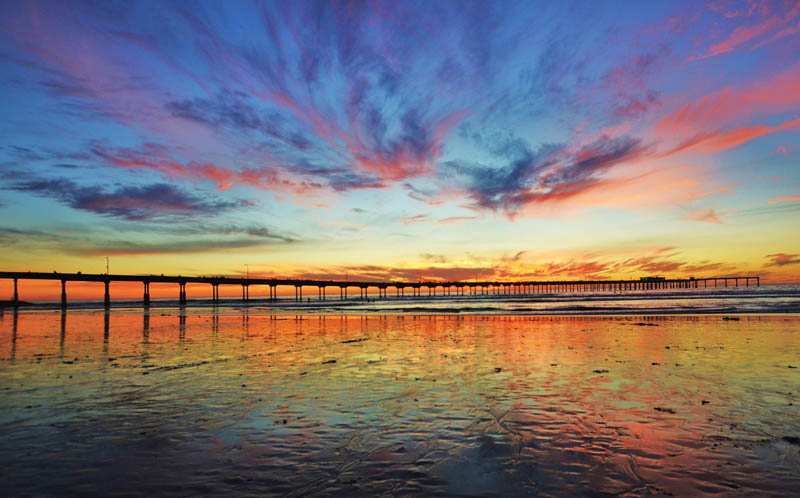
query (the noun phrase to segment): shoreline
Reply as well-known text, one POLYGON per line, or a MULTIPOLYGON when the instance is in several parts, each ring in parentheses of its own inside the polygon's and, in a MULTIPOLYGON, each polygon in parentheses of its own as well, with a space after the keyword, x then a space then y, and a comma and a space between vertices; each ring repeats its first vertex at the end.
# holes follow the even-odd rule
MULTIPOLYGON (((187 307, 169 306, 145 308, 120 306, 107 309, 101 306, 62 309, 55 307, 17 307, 17 313, 46 313, 59 312, 66 314, 73 312, 99 313, 104 312, 132 313, 152 315, 157 313, 178 316, 188 311, 199 312, 209 312, 213 314, 225 314, 230 311, 256 311, 256 315, 272 316, 307 317, 342 316, 439 316, 456 317, 460 316, 481 317, 608 317, 660 316, 665 317, 725 317, 731 315, 739 317, 749 317, 768 316, 781 317, 800 316, 800 307, 783 310, 704 310, 700 309, 688 310, 667 310, 654 308, 622 310, 561 311, 553 310, 532 311, 496 310, 369 310, 274 309, 254 306, 245 307, 233 306, 205 307, 201 306, 187 307)), ((14 314, 13 308, 0 308, 0 318, 5 314, 14 314)))

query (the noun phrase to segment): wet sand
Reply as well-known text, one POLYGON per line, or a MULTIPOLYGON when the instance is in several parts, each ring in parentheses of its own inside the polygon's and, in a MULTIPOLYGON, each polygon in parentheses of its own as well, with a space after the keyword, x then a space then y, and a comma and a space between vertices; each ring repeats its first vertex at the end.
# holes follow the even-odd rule
POLYGON ((183 310, 161 309, 146 315, 134 310, 4 313, 0 319, 0 479, 4 495, 125 495, 350 496, 399 495, 430 496, 689 495, 786 496, 800 488, 800 315, 607 316, 309 315, 270 314, 267 309, 183 310))

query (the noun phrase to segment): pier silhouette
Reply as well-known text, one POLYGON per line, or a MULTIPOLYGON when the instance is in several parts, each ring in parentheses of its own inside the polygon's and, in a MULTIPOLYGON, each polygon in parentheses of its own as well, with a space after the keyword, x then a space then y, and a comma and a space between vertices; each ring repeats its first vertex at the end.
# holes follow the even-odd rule
POLYGON ((95 282, 104 284, 104 303, 106 307, 111 305, 110 283, 115 282, 137 282, 142 284, 142 304, 147 307, 151 304, 150 283, 172 283, 178 286, 177 300, 183 305, 187 303, 186 284, 210 284, 212 292, 211 301, 216 304, 221 302, 219 291, 220 286, 241 286, 243 302, 250 301, 250 287, 264 287, 266 301, 277 301, 279 287, 294 287, 294 301, 303 301, 303 288, 316 288, 316 300, 328 300, 328 288, 338 289, 338 299, 343 300, 350 299, 348 293, 350 289, 358 289, 358 299, 367 300, 369 289, 376 289, 378 299, 389 299, 389 288, 394 289, 394 298, 466 296, 520 296, 567 293, 616 292, 719 287, 760 286, 760 276, 733 276, 673 278, 653 277, 623 280, 552 280, 530 281, 354 281, 278 278, 261 278, 216 276, 148 275, 26 272, 0 271, 0 278, 13 280, 13 295, 11 304, 17 308, 20 304, 19 282, 23 280, 40 280, 59 281, 61 285, 61 307, 68 307, 68 282, 95 282))

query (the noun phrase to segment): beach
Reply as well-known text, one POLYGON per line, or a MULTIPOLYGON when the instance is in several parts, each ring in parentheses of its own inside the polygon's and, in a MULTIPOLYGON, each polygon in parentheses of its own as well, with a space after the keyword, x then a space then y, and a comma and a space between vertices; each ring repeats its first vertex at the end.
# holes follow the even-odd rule
POLYGON ((580 315, 280 312, 262 307, 166 308, 156 309, 5 311, 0 319, 0 382, 4 443, 0 451, 4 488, 10 495, 142 494, 232 496, 373 496, 381 494, 425 496, 686 495, 700 494, 782 496, 800 487, 800 398, 800 316, 792 313, 580 315))

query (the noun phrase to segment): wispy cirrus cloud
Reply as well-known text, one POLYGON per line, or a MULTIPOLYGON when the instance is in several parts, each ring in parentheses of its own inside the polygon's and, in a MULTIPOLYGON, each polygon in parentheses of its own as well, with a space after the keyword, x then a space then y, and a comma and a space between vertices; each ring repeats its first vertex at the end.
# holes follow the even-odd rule
POLYGON ((55 179, 30 178, 12 182, 7 188, 14 191, 30 193, 35 195, 54 199, 74 209, 131 221, 139 221, 166 218, 183 218, 204 215, 213 215, 250 205, 250 201, 213 200, 186 192, 170 184, 159 183, 140 186, 121 186, 108 188, 96 185, 90 186, 80 185, 70 180, 61 178, 55 179))
POLYGON ((750 8, 738 10, 725 10, 720 13, 728 20, 736 19, 738 20, 745 19, 745 24, 736 25, 733 29, 725 34, 724 38, 711 44, 703 54, 693 56, 689 59, 695 61, 726 54, 738 49, 747 47, 753 49, 792 35, 798 31, 798 20, 800 20, 800 5, 790 1, 791 8, 787 12, 782 11, 782 5, 776 9, 767 2, 748 2, 750 8), (736 15, 732 15, 735 11, 736 15))
POLYGON ((675 109, 667 113, 656 122, 655 131, 661 136, 677 136, 681 137, 692 136, 702 133, 720 132, 722 130, 742 127, 742 121, 752 119, 753 116, 762 116, 791 109, 800 106, 800 66, 795 65, 783 71, 747 85, 737 86, 729 85, 707 94, 678 105, 675 109))
POLYGON ((233 168, 209 162, 202 163, 178 160, 161 144, 147 143, 137 148, 109 148, 99 144, 93 144, 92 152, 100 160, 107 164, 130 170, 147 170, 157 172, 171 179, 212 182, 221 192, 235 186, 243 186, 263 190, 304 195, 319 194, 329 189, 339 192, 361 189, 381 188, 386 186, 377 178, 351 172, 347 170, 327 167, 318 167, 308 164, 300 165, 296 163, 291 165, 276 163, 265 157, 260 165, 240 168, 233 168))
POLYGON ((466 222, 478 219, 478 216, 449 216, 436 220, 436 223, 444 225, 454 224, 466 222))
POLYGON ((427 222, 431 220, 430 215, 422 213, 418 214, 408 215, 400 217, 400 222, 405 225, 408 225, 420 223, 427 222))
POLYGON ((562 279, 567 280, 635 278, 646 275, 680 276, 693 275, 704 275, 709 276, 735 273, 744 271, 742 267, 728 262, 708 260, 695 260, 684 256, 679 248, 666 246, 656 247, 633 247, 622 253, 616 250, 600 249, 556 255, 524 250, 498 255, 478 255, 470 253, 458 255, 431 253, 420 253, 418 261, 409 261, 399 265, 343 265, 306 271, 294 274, 299 277, 341 279, 346 276, 353 280, 394 280, 411 282, 421 280, 439 281, 444 280, 467 280, 476 279, 505 281, 562 279))
MULTIPOLYGON (((797 8, 793 3, 747 2, 743 7, 695 6, 688 2, 653 8, 643 5, 621 10, 604 2, 528 4, 420 2, 236 3, 229 5, 141 2, 100 5, 93 2, 31 2, 0 4, 0 53, 7 64, 1 76, 14 123, 0 125, 12 138, 0 151, 0 167, 37 173, 36 179, 2 179, 4 186, 126 224, 191 217, 191 213, 248 211, 253 220, 262 214, 238 195, 256 198, 300 231, 322 217, 348 216, 336 206, 374 203, 373 220, 384 219, 399 232, 415 222, 438 225, 443 236, 496 211, 506 224, 525 216, 560 216, 601 206, 616 209, 673 208, 730 190, 738 160, 725 172, 715 156, 779 133, 790 144, 800 126, 800 69, 795 61, 797 8), (111 180, 106 187, 91 187, 94 171, 111 180), (759 50, 756 63, 741 57, 743 50, 759 50), (39 133, 17 133, 18 122, 39 133), (288 198, 310 209, 281 205, 288 198)), ((607 260, 554 261, 548 271, 605 275, 607 260)), ((720 197, 717 210, 691 212, 689 218, 714 223, 730 211, 720 197)), ((256 235, 242 231, 221 236, 249 240, 256 235)), ((656 259, 649 270, 668 269, 672 263, 656 259)), ((793 198, 774 194, 772 203, 790 203, 793 198)), ((218 235, 194 233, 198 240, 218 235)))
POLYGON ((475 207, 496 210, 500 210, 512 216, 525 205, 565 200, 584 193, 596 187, 603 182, 603 175, 616 166, 642 157, 649 149, 638 139, 630 137, 609 138, 604 136, 589 144, 572 151, 564 144, 545 145, 534 151, 525 141, 517 139, 507 142, 496 150, 498 156, 508 162, 498 168, 480 164, 453 161, 445 164, 450 174, 465 181, 465 192, 473 199, 475 207))
POLYGON ((57 242, 63 240, 63 236, 40 230, 24 229, 20 229, 9 227, 0 227, 0 245, 4 246, 8 246, 32 240, 49 243, 57 242))
MULTIPOLYGON (((136 6, 107 8, 114 16, 81 4, 69 9, 32 2, 22 9, 8 12, 8 34, 19 50, 18 59, 48 76, 42 88, 70 100, 87 114, 138 128, 186 150, 204 137, 204 149, 240 156, 243 162, 224 169, 196 157, 157 167, 183 177, 205 176, 223 186, 232 179, 253 183, 259 188, 306 192, 305 188, 275 177, 303 177, 302 183, 323 185, 337 191, 383 187, 389 183, 432 173, 446 137, 465 112, 450 99, 431 100, 418 95, 419 83, 436 85, 440 77, 436 72, 427 74, 413 57, 427 48, 408 42, 409 27, 377 6, 366 6, 357 13, 334 4, 315 7, 305 3, 273 9, 254 5, 239 5, 238 13, 261 21, 266 28, 253 37, 254 43, 245 48, 231 38, 222 25, 224 20, 199 7, 175 6, 150 19, 159 27, 145 30, 134 22, 144 12, 136 6), (175 99, 166 80, 146 77, 157 72, 198 86, 201 95, 175 99), (332 81, 342 81, 342 97, 334 107, 321 102, 332 81), (242 144, 242 132, 263 144, 242 144), (305 29, 309 18, 320 18, 315 30, 305 29), (78 57, 69 47, 72 41, 83 46, 78 57), (141 57, 128 58, 131 47, 138 47, 141 57), (183 63, 187 51, 199 64, 183 63), (181 40, 191 40, 191 46, 180 48, 181 40), (88 22, 96 29, 81 29, 88 22), (317 46, 313 52, 302 47, 317 46), (197 70, 202 65, 211 71, 197 70)), ((141 161, 140 166, 155 166, 141 161)))
POLYGON ((239 93, 230 93, 224 92, 212 98, 194 98, 168 102, 165 107, 175 117, 204 124, 218 131, 232 133, 252 132, 270 141, 276 146, 280 145, 302 151, 313 146, 311 139, 289 119, 278 111, 260 108, 246 95, 239 93))
POLYGON ((92 244, 75 243, 64 249, 69 254, 83 256, 149 256, 163 254, 173 255, 178 254, 220 253, 241 250, 250 250, 260 248, 266 248, 285 242, 280 240, 246 237, 242 238, 197 238, 189 240, 179 240, 149 243, 125 241, 105 241, 92 244))
POLYGON ((274 250, 283 246, 299 244, 303 242, 297 235, 277 229, 261 225, 216 224, 182 219, 180 224, 173 223, 174 219, 159 217, 154 219, 138 220, 136 224, 126 223, 127 219, 115 225, 114 230, 110 231, 91 226, 78 226, 68 230, 62 227, 24 230, 0 226, 0 246, 16 246, 27 251, 43 251, 72 256, 90 257, 99 256, 152 256, 162 254, 183 254, 187 255, 244 251, 257 249, 261 251, 274 250), (141 235, 156 235, 156 241, 149 241, 141 235))
POLYGON ((662 153, 660 157, 666 157, 689 151, 698 151, 704 153, 711 153, 722 152, 739 146, 766 135, 777 132, 800 127, 800 118, 795 118, 773 126, 765 125, 755 125, 719 131, 705 131, 697 133, 674 147, 662 153))
POLYGON ((491 267, 473 266, 460 266, 456 265, 443 267, 435 266, 416 266, 403 268, 375 265, 351 265, 302 272, 294 275, 301 278, 345 280, 345 277, 351 280, 382 281, 402 281, 406 282, 429 281, 453 281, 475 279, 492 279, 495 274, 495 269, 491 267))

